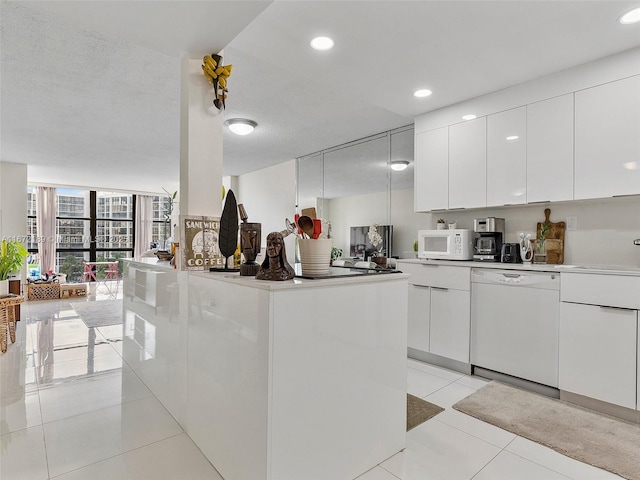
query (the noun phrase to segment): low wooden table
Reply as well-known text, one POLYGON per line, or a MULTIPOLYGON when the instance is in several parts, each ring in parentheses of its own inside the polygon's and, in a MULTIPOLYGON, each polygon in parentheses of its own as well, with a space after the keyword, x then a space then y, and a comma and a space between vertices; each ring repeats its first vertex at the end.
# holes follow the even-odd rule
POLYGON ((6 296, 0 296, 0 349, 2 353, 6 352, 8 343, 7 332, 8 332, 12 343, 15 343, 16 320, 15 307, 24 301, 24 297, 20 295, 10 294, 6 296))

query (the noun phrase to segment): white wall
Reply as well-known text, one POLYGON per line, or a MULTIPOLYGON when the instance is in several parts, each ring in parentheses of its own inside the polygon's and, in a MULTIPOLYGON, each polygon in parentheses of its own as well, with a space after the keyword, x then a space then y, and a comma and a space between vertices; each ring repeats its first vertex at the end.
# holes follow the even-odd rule
POLYGON ((566 221, 567 216, 578 216, 577 230, 565 232, 564 264, 595 264, 640 266, 640 247, 633 245, 633 240, 640 237, 640 196, 574 202, 563 202, 514 207, 491 208, 468 211, 439 212, 435 214, 421 214, 429 218, 428 222, 429 228, 434 228, 437 218, 442 217, 447 221, 456 220, 459 228, 473 229, 473 219, 492 216, 505 218, 506 242, 518 242, 518 232, 532 233, 534 237, 537 223, 544 221, 544 208, 551 208, 551 222, 566 221))
POLYGON ((0 238, 17 236, 21 237, 26 236, 27 230, 27 166, 23 164, 4 162, 0 162, 0 238))
MULTIPOLYGON (((273 231, 281 231, 285 229, 285 219, 289 218, 292 222, 296 212, 295 207, 296 190, 295 159, 280 164, 243 175, 238 177, 238 192, 234 191, 238 203, 244 205, 248 215, 248 222, 258 222, 262 224, 262 233, 261 238, 262 254, 256 261, 261 262, 264 258, 264 252, 266 245, 266 236, 273 231)), ((293 265, 295 260, 294 237, 290 235, 285 240, 288 262, 293 265)))
MULTIPOLYGON (((0 238, 16 239, 26 246, 27 222, 27 165, 7 162, 0 162, 0 238)), ((26 279, 26 265, 23 265, 21 276, 26 279)))

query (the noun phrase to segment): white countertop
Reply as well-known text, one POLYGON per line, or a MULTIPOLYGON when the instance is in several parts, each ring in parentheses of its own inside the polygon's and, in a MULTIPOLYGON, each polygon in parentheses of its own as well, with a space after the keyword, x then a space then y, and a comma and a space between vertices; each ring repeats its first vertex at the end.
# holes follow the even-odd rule
MULTIPOLYGON (((296 288, 313 288, 338 285, 353 285, 366 283, 405 280, 410 276, 401 272, 397 272, 386 274, 377 274, 342 277, 333 277, 317 279, 296 278, 286 281, 274 281, 258 280, 253 276, 241 276, 236 272, 231 272, 187 271, 188 274, 204 278, 208 278, 244 286, 266 290, 275 291, 296 288)), ((145 267, 161 269, 169 269, 173 270, 173 266, 167 262, 159 261, 155 258, 143 257, 141 258, 133 258, 121 259, 129 262, 144 265, 145 267)))
POLYGON ((286 281, 274 281, 258 280, 252 276, 241 276, 237 273, 191 271, 189 274, 205 278, 209 278, 217 280, 250 287, 273 291, 285 290, 296 288, 315 288, 339 285, 344 286, 367 283, 406 280, 409 276, 408 274, 400 273, 366 275, 347 277, 332 277, 317 279, 296 278, 286 281))
MULTIPOLYGON (((570 265, 562 264, 558 265, 552 264, 524 264, 492 262, 466 261, 444 260, 418 259, 398 259, 398 263, 407 263, 431 265, 442 265, 481 268, 501 269, 527 271, 562 272, 599 274, 640 276, 640 266, 622 265, 570 265)), ((401 265, 398 265, 397 269, 402 270, 401 265)))

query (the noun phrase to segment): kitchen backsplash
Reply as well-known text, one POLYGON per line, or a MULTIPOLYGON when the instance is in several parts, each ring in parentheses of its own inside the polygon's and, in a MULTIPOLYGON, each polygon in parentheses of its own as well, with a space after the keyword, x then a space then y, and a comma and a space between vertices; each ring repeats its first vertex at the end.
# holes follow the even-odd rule
POLYGON ((447 221, 457 221, 457 228, 466 228, 473 229, 473 219, 490 216, 505 218, 505 242, 518 242, 518 232, 535 233, 537 223, 544 221, 544 208, 551 208, 550 220, 554 222, 565 221, 567 216, 577 216, 577 229, 565 231, 564 264, 603 264, 640 266, 640 247, 633 245, 633 240, 640 237, 640 197, 623 197, 618 198, 575 202, 540 204, 517 207, 516 206, 468 211, 450 211, 424 215, 430 217, 429 222, 424 228, 435 228, 437 218, 443 218, 447 221))

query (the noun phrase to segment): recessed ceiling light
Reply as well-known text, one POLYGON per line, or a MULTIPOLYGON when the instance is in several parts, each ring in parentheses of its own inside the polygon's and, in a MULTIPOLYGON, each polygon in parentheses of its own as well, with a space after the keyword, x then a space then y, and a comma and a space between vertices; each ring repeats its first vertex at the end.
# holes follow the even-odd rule
POLYGON ((462 116, 463 121, 464 120, 472 120, 477 118, 476 115, 470 114, 462 116))
POLYGON ((320 51, 332 49, 334 45, 334 41, 331 38, 323 36, 319 36, 312 39, 310 43, 311 47, 317 50, 322 50, 320 51))
POLYGON ((232 132, 238 135, 246 135, 251 133, 257 126, 257 122, 248 119, 238 118, 234 118, 226 121, 224 123, 232 132))
POLYGON ((640 22, 640 7, 638 7, 628 12, 621 17, 620 16, 619 22, 622 24, 631 24, 635 23, 640 22))
POLYGON ((510 140, 515 140, 519 138, 519 136, 515 135, 511 135, 513 136, 508 136, 507 135, 506 140, 512 141, 510 140))
POLYGON ((391 161, 390 164, 391 169, 396 171, 400 171, 405 170, 408 166, 410 162, 406 160, 398 160, 394 161, 391 161))
POLYGON ((420 90, 416 90, 413 94, 415 97, 422 98, 430 96, 432 93, 432 91, 427 89, 418 89, 420 90))

